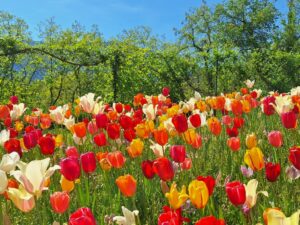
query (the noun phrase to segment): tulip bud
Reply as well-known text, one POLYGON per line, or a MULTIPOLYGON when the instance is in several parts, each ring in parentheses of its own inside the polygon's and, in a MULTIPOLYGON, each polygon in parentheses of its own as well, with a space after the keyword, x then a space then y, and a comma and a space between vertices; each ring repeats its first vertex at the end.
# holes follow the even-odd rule
POLYGON ((73 181, 79 178, 81 174, 81 172, 79 160, 73 157, 67 157, 69 158, 62 159, 60 163, 61 170, 60 171, 63 176, 70 181, 73 181))
POLYGON ((95 171, 96 167, 96 158, 94 152, 88 152, 86 153, 85 153, 80 156, 81 162, 82 167, 85 173, 91 173, 95 171))
POLYGON ((172 159, 176 162, 180 163, 184 162, 184 161, 186 157, 186 151, 184 146, 182 145, 173 145, 175 146, 171 146, 170 151, 170 155, 172 159))
POLYGON ((245 203, 246 199, 246 192, 244 184, 238 181, 234 181, 226 184, 226 193, 231 203, 236 206, 242 205, 245 203))
POLYGON ((69 206, 70 200, 69 194, 66 192, 54 192, 50 197, 50 201, 52 208, 54 212, 62 214, 63 213, 67 210, 69 206))
POLYGON ((281 147, 283 143, 283 139, 282 135, 280 131, 271 131, 268 135, 268 140, 271 145, 277 148, 281 147))

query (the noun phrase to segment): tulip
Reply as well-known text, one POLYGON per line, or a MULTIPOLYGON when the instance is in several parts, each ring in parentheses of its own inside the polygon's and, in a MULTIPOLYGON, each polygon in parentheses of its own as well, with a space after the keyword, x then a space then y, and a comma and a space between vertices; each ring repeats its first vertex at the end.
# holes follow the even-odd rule
POLYGON ((92 113, 96 103, 97 103, 97 102, 99 98, 99 96, 96 100, 96 101, 94 100, 95 94, 93 93, 89 93, 79 98, 80 103, 79 101, 79 106, 81 106, 84 111, 88 113, 92 113))
POLYGON ((42 191, 47 190, 47 188, 45 184, 45 181, 50 178, 55 171, 56 170, 60 169, 61 168, 57 165, 48 168, 50 162, 50 158, 45 158, 47 159, 39 160, 34 160, 28 163, 28 164, 23 162, 17 166, 21 169, 16 171, 11 172, 11 176, 12 174, 18 182, 19 181, 26 190, 29 193, 36 196, 38 199, 42 193, 42 191))
POLYGON ((191 201, 192 204, 197 208, 204 208, 208 202, 209 198, 209 191, 205 182, 197 180, 193 180, 189 185, 188 189, 189 191, 189 197, 191 201))
POLYGON ((276 208, 269 208, 264 211, 263 216, 264 220, 266 225, 297 225, 299 224, 299 220, 300 210, 298 210, 289 217, 286 217, 285 215, 280 209, 276 208))
POLYGON ((120 136, 120 125, 118 124, 113 124, 111 123, 107 125, 107 133, 109 138, 113 140, 118 139, 120 136))
POLYGON ((121 115, 119 119, 119 122, 121 126, 124 130, 128 129, 132 129, 134 126, 132 118, 126 115, 121 115))
POLYGON ((189 170, 192 166, 192 159, 189 158, 185 158, 184 162, 180 164, 181 168, 184 170, 189 170))
POLYGON ((107 143, 106 137, 104 133, 102 132, 100 133, 96 135, 95 135, 93 139, 95 144, 100 147, 103 146, 105 146, 107 143))
POLYGON ((9 117, 10 117, 10 109, 5 105, 0 105, 0 120, 4 121, 6 119, 9 117))
POLYGON ((97 133, 98 129, 98 128, 95 121, 90 121, 87 126, 89 133, 92 135, 96 133, 97 133))
POLYGON ((185 116, 186 115, 181 114, 179 115, 177 115, 173 116, 172 121, 173 124, 178 133, 182 133, 186 131, 188 129, 188 125, 187 120, 185 116))
POLYGON ((222 131, 222 127, 220 122, 216 117, 212 117, 207 120, 208 127, 211 133, 217 136, 220 135, 221 131, 222 131))
POLYGON ((4 148, 7 153, 17 152, 21 158, 22 156, 22 152, 20 142, 18 139, 13 139, 15 138, 11 139, 10 139, 4 143, 4 148))
POLYGON ((35 201, 34 196, 27 192, 21 184, 19 187, 20 188, 8 188, 7 195, 8 193, 9 198, 14 204, 17 208, 23 212, 28 212, 32 210, 35 206, 35 201))
POLYGON ((257 143, 257 139, 255 134, 253 132, 252 134, 248 134, 246 137, 246 145, 248 149, 252 149, 252 148, 256 147, 257 143))
POLYGON ((6 190, 8 185, 8 181, 6 173, 2 170, 0 170, 0 181, 1 179, 0 186, 0 194, 3 194, 6 190))
POLYGON ((244 125, 245 122, 243 118, 241 117, 236 117, 234 118, 233 119, 233 126, 239 129, 240 128, 244 125))
POLYGON ((135 158, 141 155, 143 151, 144 145, 144 143, 138 138, 133 140, 131 141, 133 142, 131 142, 129 147, 127 148, 128 154, 131 156, 129 157, 135 158))
POLYGON ((232 121, 231 117, 228 115, 226 115, 222 117, 222 123, 227 126, 230 126, 232 121))
POLYGON ((164 87, 162 90, 162 94, 167 97, 169 95, 170 91, 169 87, 164 87))
POLYGON ((152 179, 155 175, 155 173, 153 169, 153 161, 147 160, 145 161, 143 161, 141 165, 142 171, 144 175, 147 179, 152 179))
POLYGON ((106 114, 100 114, 102 113, 96 115, 96 124, 98 128, 106 128, 106 127, 108 123, 108 118, 106 114))
POLYGON ((201 126, 201 118, 199 114, 194 114, 190 116, 189 119, 189 120, 193 127, 197 128, 201 126))
POLYGON ((279 163, 275 163, 269 162, 268 163, 267 162, 265 166, 266 172, 265 170, 267 180, 271 182, 275 182, 280 174, 281 170, 280 164, 279 163))
POLYGON ((176 162, 180 163, 184 162, 184 161, 186 157, 186 153, 185 146, 181 145, 173 145, 175 146, 171 146, 170 151, 170 155, 172 159, 176 162))
POLYGON ((172 183, 171 187, 169 192, 165 194, 166 197, 169 201, 170 206, 174 209, 177 209, 181 207, 189 197, 186 193, 186 188, 183 184, 181 191, 179 193, 176 186, 176 183, 172 183))
POLYGON ((213 193, 214 188, 216 184, 215 179, 211 176, 202 177, 204 176, 199 176, 198 175, 197 180, 205 182, 205 183, 207 187, 209 192, 209 195, 210 197, 213 193))
POLYGON ((162 129, 158 130, 154 130, 153 132, 155 141, 160 145, 163 146, 167 144, 168 142, 168 133, 166 129, 162 129))
POLYGON ((228 147, 233 151, 238 151, 240 148, 240 139, 237 137, 232 137, 228 139, 227 142, 228 147))
POLYGON ((202 138, 200 134, 196 134, 195 137, 195 138, 192 143, 192 147, 196 149, 199 149, 202 145, 202 138))
POLYGON ((268 140, 271 145, 277 148, 281 147, 283 143, 283 139, 282 135, 280 131, 271 131, 268 135, 268 140))
POLYGON ((73 157, 78 159, 80 156, 80 155, 76 147, 72 146, 68 147, 65 151, 67 157, 73 157))
POLYGON ((84 122, 80 122, 76 124, 73 127, 75 133, 78 138, 84 138, 86 135, 86 126, 84 122))
POLYGON ((247 150, 244 156, 244 161, 252 170, 257 171, 258 171, 264 168, 264 156, 262 152, 259 147, 255 147, 248 150, 247 150))
POLYGON ((229 137, 237 137, 239 132, 238 133, 238 128, 234 126, 231 128, 227 127, 226 129, 226 133, 227 133, 229 137))
POLYGON ((69 220, 69 225, 96 225, 96 221, 92 212, 89 208, 83 207, 84 208, 80 208, 70 215, 69 220))
POLYGON ((30 149, 35 147, 37 143, 37 139, 38 140, 33 132, 28 133, 24 134, 23 138, 24 144, 27 149, 30 149))
POLYGON ((288 129, 296 128, 297 124, 297 116, 295 112, 291 111, 290 112, 286 112, 281 114, 281 121, 284 127, 288 129))
POLYGON ((129 175, 120 176, 116 179, 116 183, 119 189, 124 196, 128 197, 132 197, 136 192, 136 183, 137 183, 133 176, 129 175))
POLYGON ((63 176, 70 181, 73 181, 79 178, 81 174, 80 164, 78 159, 73 157, 67 157, 69 158, 62 159, 60 163, 61 170, 60 171, 63 176))
POLYGON ((161 180, 166 181, 172 180, 174 176, 174 170, 172 164, 169 159, 165 158, 167 157, 162 157, 155 160, 153 166, 154 172, 159 176, 161 180))
POLYGON ((136 139, 136 135, 134 129, 130 129, 132 128, 126 130, 125 129, 123 134, 125 139, 129 142, 131 142, 135 137, 136 139))
POLYGON ((117 168, 122 168, 125 163, 126 159, 123 155, 122 152, 118 151, 114 151, 116 152, 112 152, 108 153, 107 158, 109 162, 112 166, 112 167, 117 168))
MULTIPOLYGON (((10 199, 8 195, 8 191, 9 188, 13 188, 17 189, 19 188, 19 184, 18 183, 15 179, 11 178, 9 180, 8 178, 7 188, 6 186, 7 192, 6 190, 3 194, 4 196, 7 200, 11 200, 10 199)), ((3 179, 2 180, 2 181, 6 179, 5 178, 3 179)))
POLYGON ((168 207, 169 206, 164 206, 163 208, 163 212, 159 215, 158 220, 158 225, 166 225, 164 224, 171 225, 182 225, 184 221, 185 222, 190 222, 189 219, 185 218, 182 217, 181 208, 177 209, 178 210, 173 210, 168 207))
POLYGON ((256 201, 257 201, 258 194, 262 194, 267 197, 268 197, 268 192, 264 191, 262 191, 256 192, 258 184, 258 181, 255 179, 251 179, 247 184, 245 188, 246 192, 246 197, 245 206, 249 209, 250 209, 256 205, 256 201))
POLYGON ((50 201, 53 211, 56 213, 62 214, 63 213, 69 208, 70 198, 68 193, 66 192, 54 192, 50 197, 50 201))
POLYGON ((94 152, 88 152, 86 153, 85 153, 80 156, 81 162, 82 167, 85 173, 91 173, 95 171, 96 169, 96 158, 94 152))
POLYGON ((122 212, 124 216, 114 216, 112 220, 118 224, 123 225, 136 225, 136 217, 138 217, 139 211, 137 210, 131 211, 126 208, 127 207, 122 206, 122 212))
POLYGON ((218 219, 213 216, 206 216, 208 217, 204 217, 199 220, 194 224, 196 225, 225 225, 225 221, 222 219, 218 219))
POLYGON ((231 102, 231 105, 232 113, 237 116, 241 115, 243 112, 242 107, 243 107, 241 102, 238 100, 233 99, 231 102))
POLYGON ((289 157, 289 161, 293 164, 296 169, 300 170, 300 146, 295 146, 289 149, 290 152, 289 157))
POLYGON ((54 153, 55 145, 55 140, 50 136, 44 136, 46 137, 41 137, 38 141, 38 143, 40 147, 41 153, 44 155, 52 155, 54 153))
POLYGON ((273 114, 274 114, 275 110, 273 106, 274 103, 275 105, 275 97, 273 96, 269 96, 263 99, 262 109, 265 114, 265 115, 269 116, 273 114))
POLYGON ((71 192, 73 190, 75 185, 74 186, 74 181, 70 181, 66 179, 62 174, 61 177, 60 182, 62 190, 67 192, 71 192))
POLYGON ((244 204, 246 200, 246 190, 244 184, 243 184, 238 181, 234 181, 226 184, 226 193, 231 203, 236 206, 244 204))
POLYGON ((4 171, 4 172, 8 173, 15 170, 15 168, 20 159, 20 156, 15 152, 11 152, 13 153, 5 154, 3 155, 0 164, 0 171, 4 171))

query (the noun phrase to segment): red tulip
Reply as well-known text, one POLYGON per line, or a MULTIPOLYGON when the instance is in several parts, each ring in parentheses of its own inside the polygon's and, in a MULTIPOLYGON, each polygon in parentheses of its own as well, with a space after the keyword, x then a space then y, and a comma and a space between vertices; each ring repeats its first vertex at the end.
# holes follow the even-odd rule
POLYGON ((186 157, 186 153, 185 146, 181 145, 173 145, 175 146, 171 146, 170 151, 170 155, 172 159, 176 162, 180 163, 184 162, 184 161, 186 157))
POLYGON ((4 105, 0 105, 0 120, 4 121, 6 118, 10 117, 10 110, 8 106, 4 105))
POLYGON ((232 128, 226 127, 226 133, 227 133, 229 137, 237 137, 239 132, 238 131, 237 127, 233 126, 232 128))
POLYGON ((80 208, 70 215, 69 220, 69 225, 96 225, 96 221, 91 210, 88 208, 82 207, 84 208, 80 208))
MULTIPOLYGON (((4 124, 6 127, 10 127, 12 124, 12 119, 9 117, 8 117, 4 120, 4 124)), ((1 117, 0 119, 1 121, 1 117)))
POLYGON ((16 96, 11 96, 10 99, 11 104, 18 104, 18 97, 16 96))
POLYGON ((126 160, 126 159, 123 155, 121 151, 114 151, 116 152, 112 152, 108 153, 107 158, 110 163, 113 166, 111 167, 118 168, 122 168, 126 160))
POLYGON ((119 121, 119 122, 121 126, 124 130, 131 128, 133 128, 133 122, 132 118, 126 115, 121 115, 119 121))
POLYGON ((88 152, 86 153, 85 153, 80 156, 81 162, 82 167, 85 173, 91 173, 95 171, 96 167, 96 158, 94 152, 88 152))
POLYGON ((40 147, 41 153, 44 155, 52 155, 54 152, 55 146, 55 142, 54 138, 51 137, 53 136, 44 136, 46 137, 41 137, 38 142, 38 143, 40 147))
POLYGON ((228 139, 227 142, 228 147, 233 151, 238 151, 240 148, 240 141, 239 137, 232 137, 228 139))
POLYGON ((185 116, 186 115, 181 114, 179 115, 177 115, 173 116, 172 121, 172 122, 174 125, 178 133, 182 133, 186 131, 188 129, 188 125, 187 120, 185 116))
POLYGON ((108 118, 106 114, 100 114, 102 113, 96 115, 96 124, 98 128, 106 128, 106 127, 108 123, 108 118))
POLYGON ((174 176, 174 170, 171 162, 168 158, 164 157, 162 157, 155 160, 153 166, 154 172, 159 176, 161 180, 166 181, 172 180, 174 176))
POLYGON ((16 138, 18 135, 18 131, 17 133, 16 129, 12 128, 8 128, 9 132, 10 138, 16 138))
POLYGON ((193 114, 195 115, 191 115, 189 118, 190 121, 192 125, 196 128, 200 127, 201 125, 201 118, 199 114, 193 114))
POLYGON ((245 121, 244 120, 242 117, 236 117, 233 119, 234 127, 235 127, 239 129, 240 128, 243 126, 245 121))
POLYGON ((236 206, 241 205, 243 205, 246 200, 246 193, 244 184, 238 181, 234 181, 226 184, 226 192, 229 199, 232 204, 236 206))
POLYGON ((63 213, 67 210, 69 206, 70 200, 69 194, 66 192, 54 192, 50 197, 50 201, 53 211, 57 213, 63 213))
POLYGON ((118 124, 114 124, 110 123, 109 125, 108 123, 107 129, 107 133, 109 138, 114 140, 119 138, 120 136, 120 125, 118 124))
POLYGON ((268 116, 272 115, 273 113, 274 115, 275 110, 272 104, 275 104, 275 97, 273 96, 269 96, 265 98, 264 98, 262 106, 263 106, 263 112, 268 116))
POLYGON ((153 161, 147 160, 145 161, 143 161, 141 165, 142 171, 144 175, 147 179, 152 179, 155 175, 155 173, 153 169, 153 161))
POLYGON ((180 164, 180 165, 183 170, 189 170, 192 166, 192 160, 189 158, 185 158, 184 162, 180 164))
POLYGON ((95 135, 93 139, 95 144, 100 147, 102 146, 106 146, 107 142, 105 134, 102 132, 100 133, 96 135, 95 135))
POLYGON ((89 133, 93 135, 94 134, 98 132, 98 128, 95 121, 90 121, 87 126, 89 133))
POLYGON ((24 144, 27 149, 30 149, 35 147, 37 143, 38 138, 37 140, 36 135, 32 132, 29 133, 25 133, 23 137, 24 144))
POLYGON ((80 164, 78 159, 73 157, 67 157, 69 158, 62 159, 60 163, 61 170, 60 171, 61 173, 67 180, 72 181, 73 181, 79 178, 81 174, 80 164))
POLYGON ((222 121, 224 125, 228 126, 231 125, 232 120, 230 116, 228 115, 226 115, 222 117, 222 121))
POLYGON ((71 146, 67 148, 65 152, 67 157, 73 157, 78 159, 79 157, 80 156, 78 151, 76 147, 72 146, 71 146))
POLYGON ((268 140, 271 145, 277 148, 281 147, 283 143, 283 139, 282 135, 280 131, 271 131, 268 135, 268 140))
POLYGON ((243 112, 243 106, 241 102, 242 101, 236 100, 235 99, 231 101, 231 103, 232 113, 237 116, 242 114, 243 112))
POLYGON ((173 210, 167 206, 164 206, 163 209, 163 213, 160 214, 158 218, 158 225, 182 225, 184 221, 185 222, 190 222, 190 220, 186 218, 182 217, 181 208, 177 209, 178 210, 173 210))
POLYGON ((7 153, 16 152, 18 153, 21 158, 22 156, 22 152, 20 144, 20 141, 17 139, 14 138, 10 139, 4 143, 4 149, 5 149, 7 153))
POLYGON ((118 113, 122 113, 123 111, 123 104, 121 103, 116 103, 115 105, 115 109, 118 113))
POLYGON ((299 170, 300 170, 300 146, 295 146, 291 148, 290 149, 289 160, 294 166, 296 168, 299 170))
POLYGON ((264 172, 266 172, 266 176, 267 180, 271 182, 275 182, 280 174, 281 170, 281 167, 279 163, 275 163, 269 162, 267 163, 266 163, 265 167, 266 171, 264 172))
POLYGON ((167 144, 168 140, 168 133, 166 129, 160 129, 158 130, 154 130, 153 133, 155 141, 160 145, 163 146, 166 144, 167 144))
POLYGON ((75 124, 74 123, 73 128, 75 133, 78 138, 84 138, 86 135, 86 123, 84 122, 80 122, 75 124))
POLYGON ((131 128, 129 129, 124 130, 124 133, 123 134, 125 139, 129 142, 131 142, 134 138, 135 140, 136 136, 135 131, 131 128))
POLYGON ((284 127, 288 129, 296 128, 297 124, 297 114, 293 111, 289 111, 291 112, 282 113, 281 116, 281 120, 284 127))
POLYGON ((225 221, 222 219, 218 219, 213 216, 206 216, 208 217, 204 217, 199 220, 194 224, 196 225, 225 225, 225 221))
POLYGON ((206 185, 209 191, 209 193, 210 197, 213 193, 214 188, 216 184, 215 179, 211 176, 205 176, 207 177, 202 176, 198 176, 197 179, 197 180, 205 182, 206 185))
POLYGON ((167 97, 169 95, 170 91, 171 90, 167 87, 164 87, 162 90, 162 94, 167 97))

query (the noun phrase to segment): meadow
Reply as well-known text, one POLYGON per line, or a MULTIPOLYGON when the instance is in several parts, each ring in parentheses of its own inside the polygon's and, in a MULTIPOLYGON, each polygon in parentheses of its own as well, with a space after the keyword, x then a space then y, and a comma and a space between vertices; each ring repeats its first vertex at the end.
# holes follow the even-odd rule
POLYGON ((166 87, 157 95, 149 96, 140 92, 134 96, 131 104, 115 103, 109 105, 93 94, 89 93, 61 106, 52 106, 47 109, 40 109, 37 101, 34 108, 26 108, 26 102, 21 103, 17 96, 11 96, 7 103, 0 106, 0 188, 1 224, 39 224, 100 225, 109 224, 138 225, 173 225, 188 224, 203 225, 207 224, 218 225, 258 224, 273 225, 298 225, 300 209, 300 131, 298 126, 300 115, 300 87, 293 88, 289 93, 270 92, 262 95, 262 90, 254 88, 254 82, 247 80, 239 91, 213 96, 202 96, 197 92, 186 101, 174 102, 169 96, 172 90, 166 87))

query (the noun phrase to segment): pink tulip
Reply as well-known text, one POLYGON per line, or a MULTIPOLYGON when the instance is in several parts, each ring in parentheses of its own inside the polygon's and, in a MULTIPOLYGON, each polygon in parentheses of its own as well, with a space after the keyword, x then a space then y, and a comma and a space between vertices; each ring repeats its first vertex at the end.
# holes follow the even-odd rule
POLYGON ((271 145, 277 148, 281 147, 283 143, 283 139, 282 135, 280 131, 271 131, 268 135, 268 140, 271 145))

